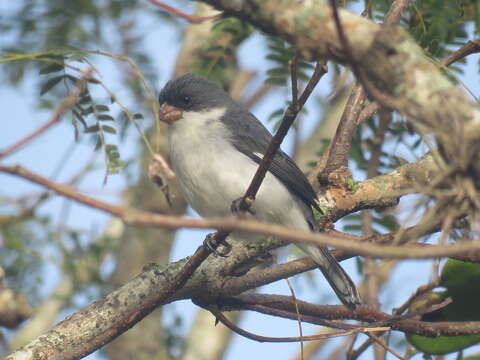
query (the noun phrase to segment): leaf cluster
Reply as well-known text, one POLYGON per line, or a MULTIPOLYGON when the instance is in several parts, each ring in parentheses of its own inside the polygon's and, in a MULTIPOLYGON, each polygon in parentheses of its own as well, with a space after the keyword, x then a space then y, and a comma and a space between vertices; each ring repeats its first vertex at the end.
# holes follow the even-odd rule
MULTIPOLYGON (((77 101, 70 111, 72 115, 71 120, 74 127, 75 137, 78 141, 81 126, 84 134, 92 134, 95 142, 95 150, 103 149, 107 166, 107 174, 113 174, 117 173, 126 164, 121 160, 117 145, 109 143, 106 134, 110 134, 114 135, 118 132, 112 124, 115 120, 111 113, 110 107, 105 103, 101 103, 95 100, 90 90, 90 86, 100 84, 100 81, 94 78, 88 78, 81 92, 77 101)), ((51 58, 43 58, 52 62, 41 68, 39 74, 47 78, 41 86, 40 92, 41 96, 47 95, 51 91, 59 84, 64 84, 66 92, 71 92, 74 87, 82 85, 83 80, 70 72, 67 66, 69 61, 73 61, 71 56, 59 56, 51 58)), ((85 62, 84 56, 73 53, 74 60, 81 62, 85 62)))
POLYGON ((196 58, 192 65, 192 70, 196 73, 216 82, 226 85, 225 82, 229 77, 232 65, 236 62, 235 56, 239 45, 252 33, 253 28, 245 22, 235 18, 228 17, 216 20, 210 31, 208 42, 205 47, 198 51, 196 58))

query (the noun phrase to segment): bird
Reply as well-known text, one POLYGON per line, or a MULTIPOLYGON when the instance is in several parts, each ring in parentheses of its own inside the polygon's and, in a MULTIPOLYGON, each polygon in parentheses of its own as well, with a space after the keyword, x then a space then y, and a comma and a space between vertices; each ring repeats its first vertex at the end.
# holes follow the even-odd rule
MULTIPOLYGON (((194 210, 202 217, 223 217, 232 215, 232 202, 242 197, 248 187, 271 140, 272 136, 262 123, 241 104, 232 99, 228 93, 215 83, 193 73, 188 73, 167 82, 159 94, 159 119, 167 124, 167 134, 171 164, 184 197, 194 210)), ((280 149, 276 153, 254 201, 250 211, 257 220, 283 225, 292 229, 319 232, 319 226, 314 217, 312 207, 319 210, 316 194, 304 174, 287 154, 280 149)), ((362 301, 354 283, 335 258, 326 247, 297 243, 297 246, 313 259, 342 303, 354 311, 362 301)), ((235 241, 255 241, 265 239, 265 235, 250 234, 234 231, 228 236, 235 241)))

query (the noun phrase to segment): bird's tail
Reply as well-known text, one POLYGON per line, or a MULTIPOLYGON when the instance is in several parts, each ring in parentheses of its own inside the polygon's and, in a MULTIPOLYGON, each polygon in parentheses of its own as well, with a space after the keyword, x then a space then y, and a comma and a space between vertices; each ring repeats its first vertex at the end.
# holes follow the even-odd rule
POLYGON ((363 303, 354 283, 335 258, 326 247, 319 247, 307 244, 296 244, 305 252, 318 264, 320 269, 336 294, 343 304, 352 310, 355 310, 356 306, 363 303))

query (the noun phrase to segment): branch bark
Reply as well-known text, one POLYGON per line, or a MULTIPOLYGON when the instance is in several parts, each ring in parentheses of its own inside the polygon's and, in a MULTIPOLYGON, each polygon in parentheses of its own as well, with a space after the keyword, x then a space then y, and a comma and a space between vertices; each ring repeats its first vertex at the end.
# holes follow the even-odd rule
MULTIPOLYGON (((480 249, 480 241, 469 241, 461 242, 451 245, 439 245, 423 248, 412 246, 382 246, 371 244, 364 244, 350 240, 326 235, 322 233, 313 233, 294 230, 278 225, 264 223, 251 219, 227 218, 212 218, 194 219, 159 214, 129 209, 113 205, 79 193, 71 187, 56 183, 31 172, 20 166, 8 166, 0 165, 0 171, 24 178, 54 190, 59 194, 75 200, 80 203, 104 211, 120 218, 126 223, 132 225, 146 225, 173 229, 181 227, 194 228, 213 228, 226 231, 239 230, 254 233, 269 235, 292 242, 304 242, 324 246, 330 246, 369 257, 388 258, 432 258, 448 256, 467 255, 480 249)), ((432 174, 428 167, 434 167, 432 158, 427 155, 418 162, 405 165, 396 169, 389 175, 384 175, 359 183, 359 190, 353 194, 357 202, 343 202, 345 194, 339 193, 332 197, 339 205, 340 211, 331 212, 330 217, 334 218, 344 212, 361 210, 369 204, 386 204, 380 194, 393 194, 396 200, 417 184, 423 183, 416 178, 429 180, 432 174), (394 177, 398 177, 398 182, 393 181, 394 177)), ((277 242, 273 242, 275 247, 282 246, 277 242)), ((270 242, 266 242, 267 249, 270 242)))
MULTIPOLYGON (((458 166, 468 169, 478 156, 478 141, 480 137, 480 108, 469 100, 464 93, 454 86, 424 54, 422 50, 402 28, 395 26, 381 26, 345 10, 339 10, 341 22, 350 46, 353 59, 376 87, 378 91, 395 100, 396 109, 414 119, 416 123, 435 133, 448 158, 462 159, 458 166)), ((304 58, 309 60, 331 58, 344 63, 349 62, 346 58, 334 24, 330 7, 324 2, 302 2, 274 0, 268 2, 257 0, 203 0, 229 15, 238 17, 253 24, 267 33, 279 36, 294 45, 304 58)))

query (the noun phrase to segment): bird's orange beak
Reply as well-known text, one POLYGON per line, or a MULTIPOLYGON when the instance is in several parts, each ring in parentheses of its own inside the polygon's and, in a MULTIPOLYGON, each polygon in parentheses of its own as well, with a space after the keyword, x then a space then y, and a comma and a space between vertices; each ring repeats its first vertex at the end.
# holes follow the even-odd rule
POLYGON ((170 125, 179 120, 182 118, 182 110, 179 109, 173 106, 166 103, 162 103, 160 107, 159 112, 159 116, 160 120, 170 125))

